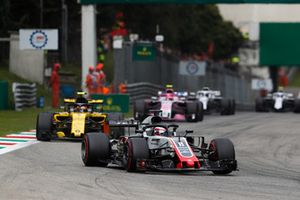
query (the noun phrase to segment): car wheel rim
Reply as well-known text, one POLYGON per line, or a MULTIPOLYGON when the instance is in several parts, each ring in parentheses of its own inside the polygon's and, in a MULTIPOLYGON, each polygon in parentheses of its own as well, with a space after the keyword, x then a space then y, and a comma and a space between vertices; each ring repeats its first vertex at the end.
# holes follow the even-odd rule
POLYGON ((87 156, 88 154, 86 145, 87 145, 86 141, 87 143, 86 139, 87 138, 85 138, 82 144, 81 152, 82 156, 82 158, 85 162, 87 160, 87 156))

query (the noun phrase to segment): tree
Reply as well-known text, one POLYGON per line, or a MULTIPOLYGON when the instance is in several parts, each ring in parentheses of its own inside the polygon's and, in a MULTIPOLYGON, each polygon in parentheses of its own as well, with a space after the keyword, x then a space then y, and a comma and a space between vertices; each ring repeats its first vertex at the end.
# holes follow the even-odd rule
MULTIPOLYGON (((215 5, 125 5, 111 6, 100 6, 100 13, 99 20, 102 21, 109 16, 109 22, 113 21, 114 13, 120 11, 124 12, 127 27, 131 32, 138 33, 141 39, 148 40, 153 40, 156 34, 156 26, 159 25, 161 34, 165 35, 165 45, 166 45, 174 49, 178 49, 185 54, 199 54, 202 52, 207 52, 209 43, 213 43, 215 47, 213 57, 216 59, 224 59, 229 57, 236 51, 243 41, 242 36, 238 29, 234 27, 232 23, 223 21, 218 9, 215 5)), ((106 23, 105 26, 112 26, 112 24, 106 23)))
MULTIPOLYGON (((222 18, 217 7, 213 5, 148 5, 143 4, 139 5, 128 5, 98 5, 97 25, 99 29, 110 31, 115 23, 115 14, 121 11, 124 13, 126 26, 129 31, 139 34, 141 39, 148 40, 153 40, 156 34, 156 26, 159 25, 161 34, 165 35, 165 45, 169 47, 180 51, 186 54, 199 54, 202 52, 207 52, 210 43, 214 43, 214 49, 213 58, 218 59, 224 59, 230 57, 242 43, 242 34, 229 22, 225 22, 222 18)), ((36 28, 40 26, 40 1, 34 0, 21 1, 19 0, 0 0, 0 32, 1 36, 8 36, 8 31, 15 30, 22 28, 36 28)), ((80 44, 80 30, 81 26, 80 19, 80 5, 75 0, 71 1, 64 1, 68 4, 69 26, 69 44, 74 46, 76 42, 80 44)), ((62 10, 61 1, 43 0, 44 4, 44 23, 43 28, 61 28, 62 20, 61 14, 62 10)))

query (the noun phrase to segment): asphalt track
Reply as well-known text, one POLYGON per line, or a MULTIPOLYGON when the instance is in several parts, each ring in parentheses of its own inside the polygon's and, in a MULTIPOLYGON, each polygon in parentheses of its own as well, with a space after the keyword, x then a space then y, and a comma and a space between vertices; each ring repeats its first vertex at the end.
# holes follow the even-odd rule
POLYGON ((147 199, 151 200, 162 199, 224 199, 228 200, 241 199, 279 199, 300 200, 300 115, 292 113, 247 113, 242 112, 232 116, 207 116, 204 122, 196 123, 183 123, 181 128, 195 129, 195 134, 205 136, 209 139, 217 137, 229 137, 235 145, 237 158, 240 171, 224 176, 218 176, 208 172, 188 174, 166 173, 130 173, 115 167, 104 168, 96 167, 84 167, 80 155, 80 143, 60 141, 40 143, 0 156, 0 199, 99 199, 103 200, 110 199, 147 199))

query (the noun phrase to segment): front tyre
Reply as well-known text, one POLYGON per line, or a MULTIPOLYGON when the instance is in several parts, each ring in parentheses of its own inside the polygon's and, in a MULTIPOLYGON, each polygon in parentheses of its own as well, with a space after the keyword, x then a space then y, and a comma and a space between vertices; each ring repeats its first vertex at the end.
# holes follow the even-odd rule
POLYGON ((199 115, 198 110, 198 103, 196 102, 186 102, 186 115, 185 115, 188 122, 197 122, 198 120, 199 115))
POLYGON ((209 156, 209 160, 216 162, 219 162, 220 164, 223 162, 229 163, 230 164, 221 165, 220 170, 214 170, 213 173, 216 174, 228 174, 232 172, 232 171, 236 169, 235 151, 233 143, 229 139, 225 138, 218 138, 213 140, 212 140, 209 146, 209 151, 210 149, 211 153, 209 156))
POLYGON ((137 169, 138 160, 144 160, 149 158, 149 150, 147 142, 144 138, 129 138, 127 142, 126 149, 124 153, 124 167, 128 172, 132 172, 137 170, 138 168, 137 169))
POLYGON ((86 167, 87 166, 98 166, 105 167, 108 165, 108 161, 110 154, 110 144, 109 139, 104 133, 100 132, 89 132, 91 133, 86 133, 83 138, 81 148, 81 154, 82 160, 86 167))
POLYGON ((53 114, 51 113, 40 113, 37 118, 36 129, 36 136, 37 140, 42 141, 49 141, 51 140, 52 128, 52 124, 53 114))

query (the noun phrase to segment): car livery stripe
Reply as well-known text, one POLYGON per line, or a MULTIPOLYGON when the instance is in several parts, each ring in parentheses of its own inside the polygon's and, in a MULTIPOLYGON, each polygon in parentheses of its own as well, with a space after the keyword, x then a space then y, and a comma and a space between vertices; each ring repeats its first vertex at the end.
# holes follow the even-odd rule
POLYGON ((15 133, 9 134, 3 137, 0 137, 0 155, 22 148, 38 143, 37 139, 36 141, 35 131, 34 130, 31 130, 22 132, 18 133, 15 133))

